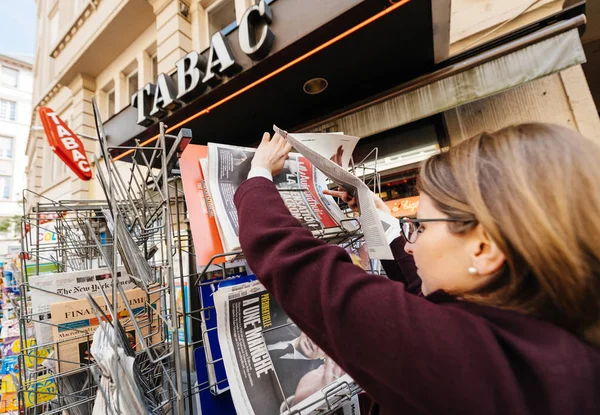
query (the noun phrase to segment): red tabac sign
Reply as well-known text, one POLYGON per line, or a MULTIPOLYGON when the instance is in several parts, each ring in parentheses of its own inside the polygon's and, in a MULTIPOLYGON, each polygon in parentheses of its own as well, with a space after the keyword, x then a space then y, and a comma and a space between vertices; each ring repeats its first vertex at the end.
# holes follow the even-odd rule
POLYGON ((47 107, 39 107, 39 113, 47 138, 52 149, 63 162, 81 179, 86 181, 91 179, 92 175, 91 169, 87 158, 83 144, 79 138, 75 135, 61 118, 51 109, 47 107))

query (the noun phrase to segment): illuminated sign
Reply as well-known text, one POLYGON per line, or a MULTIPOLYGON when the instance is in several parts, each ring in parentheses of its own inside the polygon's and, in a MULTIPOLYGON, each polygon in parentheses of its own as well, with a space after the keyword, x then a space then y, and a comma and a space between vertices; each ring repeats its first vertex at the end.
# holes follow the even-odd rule
MULTIPOLYGON (((149 83, 131 96, 131 105, 137 109, 137 123, 144 126, 148 126, 152 124, 158 119, 204 93, 207 87, 217 87, 222 81, 222 76, 232 76, 241 71, 241 67, 237 62, 226 38, 220 31, 212 36, 207 59, 195 51, 190 52, 176 63, 176 85, 171 76, 163 73, 159 74, 155 84, 149 83)), ((242 51, 254 61, 260 60, 268 56, 273 46, 274 36, 269 26, 272 22, 272 11, 265 0, 261 0, 258 4, 251 6, 245 12, 238 27, 239 44, 242 51)))
POLYGON ((405 198, 387 201, 384 202, 390 209, 392 215, 397 218, 406 217, 413 217, 416 215, 419 203, 419 196, 405 198))

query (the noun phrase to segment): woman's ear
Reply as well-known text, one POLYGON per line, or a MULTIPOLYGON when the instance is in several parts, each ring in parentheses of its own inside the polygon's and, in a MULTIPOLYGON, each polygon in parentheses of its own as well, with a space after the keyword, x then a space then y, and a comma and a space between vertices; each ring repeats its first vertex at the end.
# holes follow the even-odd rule
POLYGON ((502 267, 506 261, 506 255, 502 252, 497 244, 490 236, 480 223, 473 230, 471 243, 469 244, 471 251, 473 265, 477 270, 477 274, 481 276, 491 276, 496 274, 502 267))

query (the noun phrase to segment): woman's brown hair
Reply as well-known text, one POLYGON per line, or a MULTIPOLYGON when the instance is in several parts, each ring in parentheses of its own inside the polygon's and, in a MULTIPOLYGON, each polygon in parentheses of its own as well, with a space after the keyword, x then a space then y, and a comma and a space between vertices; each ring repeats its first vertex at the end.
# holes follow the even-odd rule
POLYGON ((424 162, 418 184, 420 190, 432 198, 437 208, 449 216, 474 220, 468 224, 448 223, 451 232, 464 233, 480 223, 507 257, 504 267, 487 286, 474 292, 458 293, 463 299, 477 303, 519 311, 557 324, 600 347, 600 145, 567 128, 544 123, 531 123, 508 127, 493 133, 484 133, 467 140, 424 162))

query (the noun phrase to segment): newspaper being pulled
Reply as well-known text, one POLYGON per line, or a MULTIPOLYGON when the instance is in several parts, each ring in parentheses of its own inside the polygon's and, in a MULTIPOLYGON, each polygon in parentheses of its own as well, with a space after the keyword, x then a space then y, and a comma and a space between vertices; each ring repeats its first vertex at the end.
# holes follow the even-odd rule
MULTIPOLYGON (((96 296, 101 294, 101 289, 108 293, 112 292, 112 277, 107 267, 88 270, 48 274, 30 277, 28 281, 30 288, 32 311, 34 319, 35 336, 38 344, 43 345, 53 342, 52 326, 53 322, 51 318, 50 308, 52 304, 68 301, 70 299, 83 299, 88 294, 96 296)), ((117 273, 117 281, 125 291, 135 288, 135 284, 125 272, 124 267, 119 267, 117 273)))
MULTIPOLYGON (((359 178, 351 173, 341 165, 335 162, 334 157, 328 158, 324 152, 323 143, 338 141, 346 136, 335 134, 315 134, 311 133, 297 134, 288 133, 274 126, 274 131, 286 138, 290 144, 316 167, 335 183, 341 186, 354 196, 357 200, 361 216, 361 228, 364 235, 369 255, 372 259, 394 259, 389 244, 388 235, 392 233, 385 231, 395 224, 398 220, 388 220, 387 216, 376 209, 370 188, 359 178)), ((329 153, 332 148, 328 148, 329 153)))
MULTIPOLYGON (((54 340, 57 344, 55 350, 58 361, 57 373, 76 369, 82 366, 91 364, 90 348, 92 341, 92 335, 100 323, 96 311, 87 299, 83 299, 51 304, 50 309, 52 315, 54 340)), ((154 338, 147 341, 155 343, 160 339, 159 320, 153 312, 160 312, 159 293, 155 293, 148 296, 143 289, 136 289, 125 291, 125 295, 134 316, 130 315, 120 294, 118 298, 118 316, 132 347, 140 345, 140 341, 130 319, 135 318, 141 328, 142 334, 147 337, 151 332, 154 338)), ((109 309, 103 297, 94 297, 93 299, 111 320, 109 309)), ((112 310, 112 295, 107 295, 108 300, 112 310)))
POLYGON ((234 404, 238 414, 308 414, 326 404, 325 396, 330 403, 340 401, 349 394, 349 387, 355 387, 353 380, 294 324, 260 283, 254 282, 219 289, 214 296, 220 345, 234 404))
MULTIPOLYGON (((302 225, 317 234, 328 235, 338 234, 342 229, 355 230, 355 225, 350 222, 342 222, 346 217, 332 197, 323 194, 322 190, 327 188, 326 177, 306 158, 298 154, 291 153, 281 173, 274 177, 273 180, 290 212, 300 221, 302 225)), ((208 143, 208 172, 204 174, 208 178, 210 194, 216 214, 217 222, 225 252, 240 250, 238 214, 233 201, 235 192, 241 183, 247 178, 256 149, 213 143, 208 143)), ((201 161, 204 170, 205 163, 201 161)))

